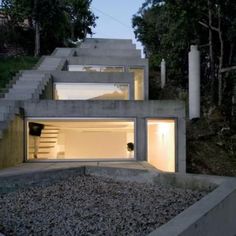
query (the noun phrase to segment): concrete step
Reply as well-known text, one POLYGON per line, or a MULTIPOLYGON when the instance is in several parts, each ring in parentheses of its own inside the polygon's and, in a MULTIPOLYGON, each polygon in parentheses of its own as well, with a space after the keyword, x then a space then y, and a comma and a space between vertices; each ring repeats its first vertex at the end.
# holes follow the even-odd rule
POLYGON ((55 135, 59 134, 59 131, 57 130, 52 130, 46 129, 48 130, 43 129, 42 132, 42 134, 46 134, 44 135, 49 134, 55 134, 55 135))
POLYGON ((41 91, 44 87, 46 85, 44 85, 40 83, 41 84, 35 85, 37 84, 33 85, 19 85, 19 84, 12 87, 9 91, 9 93, 12 93, 12 91, 20 91, 18 92, 25 91, 27 93, 35 93, 36 90, 41 91))
POLYGON ((45 77, 45 74, 43 73, 24 73, 19 77, 32 78, 41 78, 45 77))
POLYGON ((37 88, 31 89, 17 88, 14 88, 10 89, 8 93, 7 92, 6 96, 9 95, 13 95, 17 96, 18 95, 32 95, 32 93, 34 93, 36 89, 37 88))
POLYGON ((0 105, 0 113, 6 113, 10 112, 10 106, 5 105, 7 106, 2 105, 1 107, 0 105))
POLYGON ((23 84, 17 84, 13 85, 12 89, 35 89, 39 87, 40 86, 39 82, 38 84, 34 83, 36 84, 27 84, 21 83, 23 84))
POLYGON ((55 133, 51 134, 47 133, 46 134, 42 132, 41 137, 42 138, 57 138, 58 137, 58 133, 54 134, 55 133))
POLYGON ((47 145, 54 144, 57 142, 57 139, 52 140, 54 139, 48 139, 48 140, 45 138, 40 140, 40 144, 42 144, 43 146, 43 144, 47 145))
MULTIPOLYGON (((42 149, 40 148, 44 149, 49 148, 47 149, 54 148, 54 145, 53 144, 41 143, 40 142, 39 148, 42 149)), ((33 147, 34 149, 34 145, 28 147, 32 149, 33 147)))
POLYGON ((15 104, 15 102, 11 101, 7 101, 3 99, 0 99, 0 106, 6 106, 13 107, 15 104))
POLYGON ((43 81, 43 78, 33 78, 33 79, 25 77, 21 77, 20 79, 19 77, 19 81, 40 81, 38 82, 43 81))
POLYGON ((25 93, 21 93, 17 92, 18 93, 11 92, 13 93, 9 93, 5 95, 5 99, 12 100, 25 100, 32 99, 33 97, 32 93, 28 94, 24 92, 25 93))
POLYGON ((20 84, 38 84, 42 81, 45 81, 43 80, 30 80, 26 79, 28 80, 17 80, 15 84, 17 85, 20 84))
POLYGON ((54 127, 44 126, 44 130, 49 131, 59 131, 60 129, 56 127, 54 127))
MULTIPOLYGON (((49 154, 51 152, 49 151, 39 151, 38 153, 39 155, 44 154, 49 154)), ((29 151, 29 154, 34 154, 34 151, 29 151)))
POLYGON ((8 113, 0 112, 0 121, 5 121, 8 117, 10 112, 8 113))
POLYGON ((4 131, 5 130, 8 128, 8 123, 5 121, 0 121, 0 139, 4 138, 3 137, 4 131))
POLYGON ((53 143, 57 142, 57 137, 45 137, 41 136, 40 139, 40 143, 53 143))

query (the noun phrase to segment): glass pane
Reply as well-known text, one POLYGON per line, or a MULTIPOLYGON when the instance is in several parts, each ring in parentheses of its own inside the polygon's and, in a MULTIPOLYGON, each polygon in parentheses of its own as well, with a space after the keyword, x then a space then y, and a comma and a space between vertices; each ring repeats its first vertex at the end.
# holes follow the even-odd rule
POLYGON ((134 74, 134 87, 135 91, 134 92, 135 96, 135 100, 144 100, 144 69, 138 68, 131 68, 130 67, 129 72, 133 72, 134 74))
POLYGON ((175 172, 175 121, 173 120, 158 120, 150 119, 152 120, 148 120, 147 126, 148 130, 148 162, 160 170, 170 172, 175 172))
POLYGON ((125 159, 134 158, 134 121, 129 119, 120 120, 118 119, 85 119, 81 120, 37 120, 32 120, 28 122, 28 159, 35 159, 33 158, 42 159, 125 159), (32 129, 32 124, 37 125, 41 127, 41 134, 36 137, 30 128, 32 129))
POLYGON ((90 65, 69 65, 68 67, 68 71, 73 71, 90 72, 124 72, 124 68, 123 67, 109 66, 90 65))
POLYGON ((57 100, 129 100, 129 85, 127 84, 122 84, 118 83, 114 84, 110 83, 56 83, 54 88, 54 99, 57 100))

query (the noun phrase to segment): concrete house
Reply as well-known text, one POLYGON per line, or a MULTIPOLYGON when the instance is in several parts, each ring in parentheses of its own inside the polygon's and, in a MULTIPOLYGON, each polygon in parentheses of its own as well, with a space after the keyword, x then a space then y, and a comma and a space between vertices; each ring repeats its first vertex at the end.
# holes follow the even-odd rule
POLYGON ((89 161, 93 160, 100 161, 146 161, 161 171, 176 172, 185 172, 186 165, 185 142, 185 107, 183 102, 177 101, 148 101, 148 60, 141 58, 141 53, 130 40, 116 39, 87 39, 77 48, 58 48, 49 56, 43 56, 33 70, 21 71, 12 81, 4 98, 0 99, 0 167, 2 168, 26 161, 42 162, 49 161, 89 161), (39 130, 38 134, 33 133, 35 128, 39 130))

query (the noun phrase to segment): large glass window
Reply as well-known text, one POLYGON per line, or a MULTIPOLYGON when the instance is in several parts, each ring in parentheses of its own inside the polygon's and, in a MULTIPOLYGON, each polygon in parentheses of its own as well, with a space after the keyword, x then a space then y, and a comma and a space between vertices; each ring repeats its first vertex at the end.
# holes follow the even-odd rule
POLYGON ((175 172, 175 121, 173 120, 165 120, 151 119, 147 121, 148 137, 148 162, 160 170, 170 172, 175 172))
POLYGON ((69 65, 68 67, 68 71, 73 71, 90 72, 124 72, 124 67, 112 66, 107 66, 91 65, 69 65))
POLYGON ((134 74, 134 88, 135 100, 144 100, 144 69, 140 68, 131 68, 130 67, 129 72, 133 72, 134 74))
POLYGON ((129 86, 128 84, 116 83, 115 84, 109 83, 56 83, 54 86, 54 99, 57 100, 129 100, 129 86))
POLYGON ((27 129, 28 137, 28 159, 92 159, 130 159, 134 158, 135 149, 134 134, 134 121, 130 119, 92 119, 70 120, 38 120, 34 119, 28 121, 27 129), (35 132, 36 128, 39 132, 35 132))

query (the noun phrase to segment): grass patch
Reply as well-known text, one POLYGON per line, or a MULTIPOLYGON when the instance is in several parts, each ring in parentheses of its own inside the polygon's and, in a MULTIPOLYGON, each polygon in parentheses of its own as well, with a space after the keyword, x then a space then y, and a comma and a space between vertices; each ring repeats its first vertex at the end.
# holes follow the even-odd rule
POLYGON ((13 57, 0 59, 0 89, 4 88, 6 85, 19 70, 25 70, 30 69, 36 64, 39 59, 39 58, 32 57, 28 56, 22 56, 18 57, 13 57))

